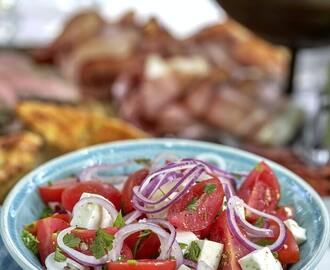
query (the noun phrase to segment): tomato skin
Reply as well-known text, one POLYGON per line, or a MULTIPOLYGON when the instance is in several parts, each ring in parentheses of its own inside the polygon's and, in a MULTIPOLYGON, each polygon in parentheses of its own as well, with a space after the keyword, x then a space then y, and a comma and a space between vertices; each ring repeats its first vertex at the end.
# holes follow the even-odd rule
POLYGON ((203 230, 209 226, 214 221, 216 216, 221 208, 223 201, 224 196, 224 192, 222 186, 218 178, 213 178, 208 180, 203 181, 191 187, 189 191, 170 207, 168 213, 168 219, 172 225, 182 230, 188 230, 194 232, 203 230), (198 198, 198 202, 196 206, 196 210, 190 210, 186 208, 191 202, 194 198, 198 198), (205 193, 204 189, 206 185, 211 185, 215 185, 216 189, 210 194, 205 193))
POLYGON ((72 218, 69 214, 64 214, 56 213, 51 216, 54 218, 58 218, 63 220, 68 223, 70 223, 72 218))
POLYGON ((137 264, 131 264, 124 262, 110 262, 107 264, 108 270, 175 270, 176 268, 176 261, 174 260, 167 260, 163 261, 159 260, 140 260, 135 263, 137 264))
POLYGON ((135 210, 132 203, 133 191, 133 187, 140 185, 147 176, 148 176, 149 172, 147 169, 141 169, 131 174, 126 181, 123 188, 121 200, 121 206, 123 210, 124 213, 127 214, 135 210))
POLYGON ((44 203, 53 202, 61 202, 61 196, 64 190, 68 187, 75 183, 77 183, 77 179, 75 178, 67 178, 55 182, 50 185, 40 186, 39 189, 39 193, 44 203))
MULTIPOLYGON (((271 169, 266 163, 262 161, 249 174, 238 190, 238 196, 244 200, 248 205, 261 211, 272 212, 276 207, 280 199, 280 187, 275 174, 271 169)), ((247 217, 251 223, 256 220, 256 216, 251 214, 247 213, 247 217)))
MULTIPOLYGON (((140 240, 140 243, 138 249, 136 250, 135 259, 141 260, 142 259, 146 259, 155 258, 158 256, 160 247, 160 241, 157 235, 153 233, 151 233, 151 234, 140 240)), ((127 238, 126 237, 125 242, 127 245, 132 251, 133 253, 135 245, 139 238, 140 232, 138 232, 131 235, 127 238)))
POLYGON ((45 260, 46 259, 48 255, 55 251, 56 245, 56 238, 54 237, 54 233, 56 233, 70 226, 69 225, 69 224, 61 219, 50 217, 39 220, 37 223, 37 238, 39 242, 38 247, 40 258, 42 263, 44 264, 45 260))
POLYGON ((61 201, 63 206, 65 210, 71 212, 74 206, 79 200, 82 194, 86 192, 100 195, 104 197, 113 203, 118 210, 120 207, 121 194, 117 189, 110 184, 99 182, 101 181, 87 181, 85 182, 79 182, 72 185, 66 188, 63 192, 61 197, 61 201))
POLYGON ((238 260, 249 253, 248 249, 239 243, 239 241, 231 234, 227 220, 226 210, 221 213, 221 214, 216 220, 211 229, 209 239, 216 242, 223 243, 224 247, 223 254, 218 269, 225 270, 241 270, 239 263, 238 265, 238 260))

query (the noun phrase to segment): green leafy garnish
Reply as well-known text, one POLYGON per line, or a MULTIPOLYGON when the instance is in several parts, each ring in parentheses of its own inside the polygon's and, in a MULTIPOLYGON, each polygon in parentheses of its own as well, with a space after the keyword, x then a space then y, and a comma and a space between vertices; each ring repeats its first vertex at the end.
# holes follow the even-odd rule
POLYGON ((52 186, 54 184, 50 181, 48 181, 47 184, 48 186, 52 186))
POLYGON ((269 239, 261 239, 257 241, 256 240, 256 244, 260 246, 268 246, 274 243, 274 241, 269 239))
POLYGON ((185 249, 189 246, 187 244, 183 243, 178 243, 181 249, 185 249))
POLYGON ((91 246, 91 250, 94 257, 98 259, 106 255, 107 251, 111 250, 114 238, 114 236, 108 233, 104 230, 102 229, 98 229, 96 235, 96 236, 91 246))
POLYGON ((62 262, 66 261, 67 257, 63 254, 59 248, 57 247, 55 251, 54 260, 57 262, 62 262))
POLYGON ((122 215, 122 212, 120 211, 117 216, 113 224, 113 227, 121 228, 125 226, 125 221, 122 215))
POLYGON ((52 216, 54 212, 53 211, 49 206, 46 206, 43 211, 40 218, 44 218, 52 216))
POLYGON ((186 209, 192 211, 196 211, 197 209, 198 202, 198 198, 196 197, 194 197, 187 206, 186 209))
POLYGON ((136 265, 137 263, 137 261, 133 259, 129 259, 128 261, 127 259, 127 263, 130 265, 136 265))
POLYGON ((272 253, 276 260, 277 259, 278 261, 279 256, 278 252, 274 252, 272 253))
POLYGON ((25 246, 36 255, 37 253, 38 255, 38 244, 39 242, 35 236, 28 231, 24 229, 23 229, 21 234, 21 238, 25 246))
POLYGON ((255 168, 256 171, 261 173, 263 170, 262 164, 260 163, 258 163, 255 168))
POLYGON ((201 250, 199 246, 196 241, 192 241, 189 246, 189 247, 184 256, 187 259, 197 262, 200 255, 201 250))
POLYGON ((63 237, 63 241, 65 245, 71 248, 75 248, 79 247, 80 243, 81 243, 81 239, 72 234, 67 234, 63 237))
POLYGON ((255 226, 260 228, 264 228, 264 226, 265 222, 264 217, 260 217, 262 216, 258 217, 254 224, 255 226))
POLYGON ((137 158, 139 159, 135 159, 134 162, 138 164, 145 165, 150 165, 151 161, 151 159, 145 158, 137 158))
POLYGON ((135 257, 138 250, 143 239, 144 239, 150 235, 151 234, 151 230, 144 230, 140 232, 139 236, 134 245, 132 250, 133 254, 133 257, 135 257))
POLYGON ((216 190, 216 185, 214 184, 207 184, 204 188, 204 193, 205 193, 209 195, 215 192, 216 190))

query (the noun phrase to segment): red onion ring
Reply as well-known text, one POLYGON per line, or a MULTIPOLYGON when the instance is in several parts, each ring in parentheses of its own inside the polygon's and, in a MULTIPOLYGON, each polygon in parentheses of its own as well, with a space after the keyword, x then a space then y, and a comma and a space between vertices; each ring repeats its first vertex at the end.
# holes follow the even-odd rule
POLYGON ((178 155, 177 157, 174 153, 168 152, 163 152, 156 156, 152 162, 151 166, 150 167, 150 171, 153 172, 154 172, 161 168, 161 167, 164 166, 159 164, 163 161, 168 162, 173 162, 177 160, 178 160, 178 155))
POLYGON ((97 204, 101 206, 108 212, 111 217, 113 221, 117 218, 118 214, 118 213, 114 205, 108 200, 103 197, 95 196, 91 196, 89 197, 81 198, 75 205, 73 209, 72 215, 75 216, 73 215, 77 214, 77 210, 83 205, 90 203, 92 203, 97 204))
POLYGON ((59 232, 58 236, 57 237, 57 243, 60 249, 64 252, 70 257, 74 260, 84 265, 95 267, 95 266, 99 266, 105 264, 108 260, 108 255, 106 255, 99 259, 97 259, 93 256, 90 256, 82 253, 65 245, 63 240, 64 236, 70 233, 75 229, 77 228, 75 227, 69 227, 59 232))
POLYGON ((278 237, 276 241, 272 244, 267 246, 271 251, 276 251, 280 249, 283 245, 286 237, 286 229, 284 223, 280 219, 275 216, 268 214, 253 208, 246 204, 243 200, 236 196, 234 196, 229 199, 228 203, 228 207, 227 216, 229 227, 232 234, 245 246, 251 250, 255 250, 263 248, 263 246, 258 245, 254 243, 244 236, 236 222, 236 213, 235 208, 237 204, 247 209, 253 213, 259 216, 269 219, 274 220, 279 226, 280 232, 278 237))
POLYGON ((126 225, 130 224, 138 219, 143 213, 137 210, 134 211, 124 216, 125 223, 126 225))
POLYGON ((194 269, 198 268, 197 267, 197 263, 191 260, 185 259, 183 260, 183 264, 194 269))

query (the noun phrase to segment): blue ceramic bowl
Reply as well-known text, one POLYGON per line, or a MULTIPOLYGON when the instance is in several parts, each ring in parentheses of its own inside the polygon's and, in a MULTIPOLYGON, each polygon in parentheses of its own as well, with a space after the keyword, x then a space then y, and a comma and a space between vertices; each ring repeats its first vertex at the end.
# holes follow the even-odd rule
MULTIPOLYGON (((55 159, 41 166, 23 178, 10 193, 6 200, 1 213, 1 233, 6 246, 13 257, 23 269, 42 269, 38 259, 25 247, 20 238, 20 232, 25 224, 30 223, 38 218, 43 208, 43 205, 37 191, 37 187, 50 181, 64 177, 68 175, 78 173, 83 168, 96 163, 112 163, 134 158, 152 158, 161 152, 168 151, 173 152, 182 157, 193 157, 201 153, 212 153, 220 155, 224 158, 227 168, 234 171, 249 171, 259 161, 264 158, 243 151, 215 144, 193 141, 169 139, 146 139, 148 140, 125 141, 101 145, 74 152, 55 159)), ((298 223, 307 229, 308 241, 301 246, 301 260, 289 269, 293 270, 313 270, 324 255, 329 243, 329 233, 330 229, 328 213, 322 201, 316 192, 303 180, 292 172, 273 162, 266 160, 276 173, 280 182, 282 195, 280 203, 295 205, 298 223)), ((131 167, 124 170, 131 171, 137 168, 131 167)))

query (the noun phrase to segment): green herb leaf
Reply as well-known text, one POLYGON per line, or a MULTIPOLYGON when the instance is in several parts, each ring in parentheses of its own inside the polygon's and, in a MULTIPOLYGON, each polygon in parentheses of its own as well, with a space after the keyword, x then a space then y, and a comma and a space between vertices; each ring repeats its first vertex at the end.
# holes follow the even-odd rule
POLYGON ((67 234, 63 237, 63 241, 65 245, 71 248, 75 248, 79 247, 79 246, 81 242, 80 238, 79 238, 72 234, 67 234))
POLYGON ((185 249, 189 246, 187 244, 183 243, 178 243, 181 249, 185 249))
POLYGON ((186 209, 192 211, 196 211, 197 209, 198 201, 199 201, 197 197, 194 197, 187 206, 186 209))
POLYGON ((263 171, 263 167, 262 167, 261 163, 258 163, 255 168, 256 171, 261 173, 263 171))
POLYGON ((38 244, 39 242, 35 236, 29 232, 27 230, 23 229, 21 234, 21 238, 25 246, 35 254, 35 255, 38 254, 38 244))
POLYGON ((117 216, 113 224, 113 227, 121 228, 125 226, 125 221, 122 215, 122 212, 120 211, 117 216))
POLYGON ((204 193, 205 193, 209 195, 215 192, 216 190, 216 185, 214 184, 207 184, 204 188, 204 193))
POLYGON ((254 224, 256 226, 260 228, 264 228, 265 222, 264 217, 260 217, 262 216, 258 217, 254 224))
POLYGON ((49 206, 46 206, 43 211, 40 218, 42 219, 43 218, 49 217, 53 215, 54 212, 53 211, 49 206))
POLYGON ((108 251, 112 249, 113 239, 114 241, 114 236, 108 233, 104 230, 102 229, 98 229, 96 235, 96 236, 91 246, 91 250, 94 257, 98 259, 104 256, 107 252, 108 251))
POLYGON ((139 159, 135 159, 134 162, 138 164, 145 165, 150 165, 151 161, 151 159, 145 158, 137 158, 139 159))
POLYGON ((137 261, 133 259, 129 259, 128 261, 127 259, 127 263, 130 265, 136 265, 137 263, 137 261))
POLYGON ((57 247, 55 251, 54 260, 57 262, 62 262, 66 261, 67 257, 63 254, 59 248, 57 247))
POLYGON ((256 244, 262 246, 268 246, 274 243, 274 241, 269 239, 261 239, 257 241, 256 240, 256 244))
POLYGON ((190 244, 188 249, 184 256, 187 259, 197 262, 200 255, 201 250, 196 241, 192 241, 190 244))
POLYGON ((50 181, 48 181, 47 184, 48 186, 52 186, 54 184, 50 181))
POLYGON ((277 259, 278 261, 279 256, 278 252, 274 252, 272 253, 276 260, 277 259))
POLYGON ((151 230, 144 230, 140 232, 139 236, 134 245, 132 250, 133 256, 134 257, 135 257, 142 241, 144 239, 150 235, 151 234, 151 230))

